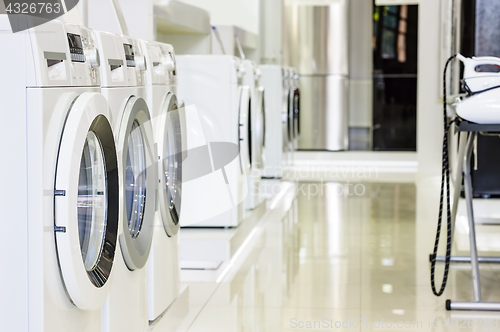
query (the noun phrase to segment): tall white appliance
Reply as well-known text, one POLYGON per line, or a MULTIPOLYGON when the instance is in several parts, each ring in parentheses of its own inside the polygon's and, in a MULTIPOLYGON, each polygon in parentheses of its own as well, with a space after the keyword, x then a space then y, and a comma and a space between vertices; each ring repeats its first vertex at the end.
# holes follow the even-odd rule
POLYGON ((260 84, 265 90, 266 96, 265 119, 265 135, 264 166, 262 172, 262 178, 281 178, 284 172, 288 141, 288 116, 289 108, 288 104, 289 96, 289 91, 286 77, 287 73, 282 66, 274 65, 260 65, 261 75, 260 84))
POLYGON ((5 65, 0 81, 3 115, 6 125, 0 136, 5 145, 2 152, 13 158, 11 162, 1 162, 0 169, 3 174, 8 174, 3 181, 10 193, 2 199, 4 227, 0 246, 5 254, 4 263, 16 272, 3 274, 1 288, 2 328, 7 331, 100 331, 102 322, 101 309, 111 288, 116 265, 120 259, 116 255, 119 212, 119 175, 117 155, 109 107, 100 90, 99 60, 92 31, 82 27, 66 25, 60 21, 52 21, 20 33, 11 33, 7 15, 0 15, 0 42, 3 48, 0 58, 5 65))
POLYGON ((146 331, 149 327, 147 300, 147 262, 151 246, 156 207, 156 196, 158 185, 157 156, 150 111, 146 101, 147 96, 145 83, 147 63, 139 41, 132 38, 105 32, 95 32, 101 62, 102 92, 110 106, 117 145, 120 191, 120 206, 118 235, 119 243, 115 268, 115 280, 103 309, 103 318, 102 331, 146 331))
POLYGON ((147 85, 147 101, 151 108, 155 142, 158 148, 158 166, 160 186, 158 190, 158 196, 154 227, 153 240, 148 262, 148 313, 150 322, 157 319, 169 306, 178 294, 180 289, 180 275, 178 247, 182 197, 182 166, 184 147, 184 135, 186 130, 183 126, 183 111, 176 97, 177 83, 175 57, 174 49, 171 45, 157 42, 141 41, 149 64, 146 77, 147 85))
POLYGON ((237 57, 223 55, 199 55, 195 56, 177 56, 178 84, 178 97, 185 102, 186 107, 195 106, 202 125, 207 144, 198 151, 201 157, 205 156, 204 162, 193 165, 193 172, 197 172, 203 175, 198 182, 190 181, 184 181, 184 190, 183 210, 189 215, 195 210, 200 211, 205 218, 194 224, 192 218, 183 216, 180 226, 213 227, 236 227, 243 221, 244 205, 244 200, 246 193, 246 177, 250 170, 250 153, 248 120, 250 109, 250 87, 242 85, 244 67, 237 57), (204 179, 210 179, 210 176, 218 178, 218 182, 203 182, 204 179))
POLYGON ((247 178, 248 194, 245 200, 245 207, 249 210, 255 209, 263 200, 261 193, 260 183, 261 175, 264 164, 265 132, 265 89, 260 84, 261 71, 257 64, 250 60, 243 60, 242 62, 245 68, 245 72, 243 78, 243 84, 250 87, 250 97, 249 130, 249 145, 251 161, 251 168, 247 178))

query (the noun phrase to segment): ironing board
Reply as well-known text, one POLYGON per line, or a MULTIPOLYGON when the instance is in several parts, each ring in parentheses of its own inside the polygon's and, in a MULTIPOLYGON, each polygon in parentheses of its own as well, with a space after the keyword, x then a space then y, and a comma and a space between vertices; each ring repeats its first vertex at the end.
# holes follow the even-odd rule
MULTIPOLYGON (((457 170, 454 181, 454 188, 452 217, 452 232, 454 232, 457 209, 460 192, 462 173, 464 180, 464 187, 469 229, 470 252, 471 256, 452 256, 449 261, 457 263, 471 263, 474 300, 473 302, 462 302, 446 300, 446 310, 466 310, 489 311, 500 311, 500 303, 486 302, 482 301, 481 287, 479 269, 479 263, 500 263, 500 257, 479 257, 477 251, 475 227, 473 208, 473 196, 471 176, 471 158, 473 150, 474 142, 479 132, 492 133, 498 133, 500 136, 500 124, 477 124, 462 120, 459 125, 459 132, 468 133, 468 137, 461 137, 458 158, 457 170)), ((437 256, 436 261, 445 261, 445 256, 437 256)))

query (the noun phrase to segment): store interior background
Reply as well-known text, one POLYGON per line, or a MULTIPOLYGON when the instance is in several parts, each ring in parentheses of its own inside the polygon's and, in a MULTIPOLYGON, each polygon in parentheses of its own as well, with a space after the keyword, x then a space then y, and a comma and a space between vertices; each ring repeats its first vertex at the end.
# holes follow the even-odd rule
MULTIPOLYGON (((348 110, 349 126, 349 151, 332 154, 308 150, 296 154, 296 167, 319 158, 335 164, 334 160, 394 161, 405 168, 418 169, 418 175, 424 177, 440 175, 442 129, 440 112, 442 107, 441 75, 445 60, 450 54, 450 42, 447 38, 448 28, 442 16, 446 16, 451 2, 427 0, 395 1, 349 0, 348 36, 349 90, 348 110), (382 34, 390 30, 376 19, 386 14, 382 10, 388 4, 409 5, 409 17, 407 23, 407 37, 408 57, 404 66, 394 66, 387 60, 382 60, 382 34), (404 100, 391 100, 391 96, 400 96, 402 91, 394 88, 394 81, 401 82, 406 91, 404 100), (381 87, 388 90, 387 97, 381 97, 381 87), (391 78, 385 78, 386 84, 379 84, 386 73, 391 78), (426 24, 418 24, 423 18, 426 24)), ((215 0, 211 1, 195 0, 182 0, 182 2, 207 10, 210 14, 210 24, 217 26, 236 26, 254 35, 258 43, 257 50, 245 50, 245 56, 262 64, 273 64, 292 65, 288 53, 290 49, 287 33, 293 13, 287 13, 287 5, 295 2, 290 0, 215 0)), ((141 24, 139 36, 171 42, 178 36, 162 35, 150 27, 155 24, 141 24)), ((200 50, 187 49, 177 46, 176 54, 196 53, 200 50)), ((140 13, 141 9, 134 8, 134 14, 153 19, 153 13, 140 13)), ((123 1, 122 8, 127 19, 127 1, 123 1)), ((144 12, 153 6, 143 6, 144 12)), ((199 34, 188 38, 203 38, 199 34)))

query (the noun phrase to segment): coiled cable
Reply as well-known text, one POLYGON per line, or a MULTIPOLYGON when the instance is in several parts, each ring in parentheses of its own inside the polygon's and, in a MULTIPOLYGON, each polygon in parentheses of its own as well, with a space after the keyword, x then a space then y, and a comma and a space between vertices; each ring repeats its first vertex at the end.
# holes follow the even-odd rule
POLYGON ((448 123, 447 114, 447 98, 446 77, 447 69, 452 60, 456 58, 456 55, 452 55, 447 61, 444 69, 443 78, 443 114, 444 132, 442 158, 442 170, 440 196, 440 203, 439 212, 436 235, 433 253, 430 258, 431 264, 431 285, 434 295, 441 296, 445 290, 448 278, 451 254, 452 235, 451 214, 450 189, 449 163, 448 146, 448 132, 453 123, 457 123, 458 119, 456 119, 448 123), (444 192, 446 186, 446 196, 447 200, 446 204, 447 222, 447 239, 444 274, 440 290, 437 291, 435 283, 435 270, 436 260, 440 237, 443 217, 444 199, 444 192))

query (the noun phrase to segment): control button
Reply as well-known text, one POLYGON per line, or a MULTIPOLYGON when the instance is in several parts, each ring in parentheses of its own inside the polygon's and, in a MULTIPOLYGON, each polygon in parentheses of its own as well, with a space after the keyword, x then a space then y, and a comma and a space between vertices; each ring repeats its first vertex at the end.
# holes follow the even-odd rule
POLYGON ((169 55, 171 56, 162 56, 162 63, 166 71, 170 72, 175 70, 175 64, 171 54, 169 55))
POLYGON ((146 59, 144 55, 135 55, 135 64, 139 69, 139 70, 143 71, 147 70, 147 66, 146 59))
POLYGON ((97 68, 100 67, 100 60, 98 50, 94 48, 87 50, 87 57, 90 63, 93 68, 97 68))

